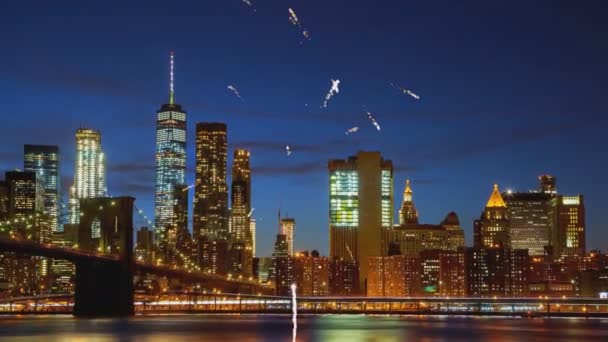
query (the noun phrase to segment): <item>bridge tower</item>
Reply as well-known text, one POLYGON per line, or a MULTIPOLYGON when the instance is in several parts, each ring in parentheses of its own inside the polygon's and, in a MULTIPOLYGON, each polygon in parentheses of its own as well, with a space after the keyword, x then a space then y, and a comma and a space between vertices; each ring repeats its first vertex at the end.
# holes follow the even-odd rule
POLYGON ((133 277, 134 273, 133 250, 133 210, 135 198, 130 197, 102 197, 81 199, 80 206, 81 214, 78 233, 78 245, 81 250, 103 254, 117 255, 117 260, 109 260, 80 261, 76 262, 75 302, 73 312, 74 316, 89 317, 104 317, 129 316, 134 314, 133 277))

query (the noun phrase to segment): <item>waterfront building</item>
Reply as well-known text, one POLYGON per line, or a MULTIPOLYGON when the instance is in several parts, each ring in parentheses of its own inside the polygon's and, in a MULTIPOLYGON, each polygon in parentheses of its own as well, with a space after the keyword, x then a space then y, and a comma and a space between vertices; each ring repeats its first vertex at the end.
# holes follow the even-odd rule
POLYGON ((549 203, 551 198, 550 194, 543 192, 529 192, 525 193, 517 192, 508 192, 503 194, 507 208, 507 213, 509 220, 511 243, 512 249, 528 249, 530 255, 535 256, 543 255, 549 243, 550 222, 549 217, 549 203))
POLYGON ((368 257, 386 255, 387 243, 387 231, 392 227, 393 217, 393 168, 391 160, 384 160, 379 152, 361 152, 345 160, 332 160, 328 162, 329 178, 329 184, 330 258, 346 260, 359 263, 359 288, 364 290, 368 275, 368 257))
POLYGON ((298 295, 305 296, 327 296, 329 293, 329 280, 330 262, 328 257, 321 257, 317 251, 313 251, 310 253, 306 252, 295 253, 292 259, 293 261, 293 270, 294 278, 298 291, 298 295))
POLYGON ((566 196, 560 195, 552 198, 549 205, 549 216, 551 221, 550 228, 550 242, 554 257, 558 258, 566 256, 584 256, 586 251, 585 222, 585 213, 584 198, 582 195, 572 196, 566 196))

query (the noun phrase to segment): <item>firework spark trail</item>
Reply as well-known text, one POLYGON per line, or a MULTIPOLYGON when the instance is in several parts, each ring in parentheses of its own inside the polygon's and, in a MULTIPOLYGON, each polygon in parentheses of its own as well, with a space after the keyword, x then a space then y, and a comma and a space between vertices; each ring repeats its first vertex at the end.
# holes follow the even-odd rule
POLYGON ((395 84, 391 82, 390 85, 394 88, 398 90, 402 93, 411 97, 417 100, 420 100, 420 96, 410 90, 398 85, 395 85, 395 84))
POLYGON ((292 339, 294 342, 296 341, 297 329, 297 302, 296 291, 297 287, 296 284, 291 284, 290 289, 291 287, 292 297, 292 325, 293 323, 292 339))
POLYGON ((248 214, 247 217, 250 218, 253 213, 255 209, 256 208, 252 208, 248 214))
POLYGON ((360 127, 353 127, 351 128, 346 131, 346 135, 352 134, 358 132, 359 128, 360 127))
POLYGON ((237 89, 232 85, 228 85, 227 88, 229 90, 237 97, 242 101, 244 101, 242 97, 240 95, 237 89))
POLYGON ((286 155, 289 157, 290 156, 292 152, 290 146, 288 145, 286 145, 286 155))
POLYGON ((378 131, 379 131, 382 129, 377 121, 369 111, 367 111, 367 115, 372 124, 373 124, 378 131))
POLYGON ((339 88, 340 80, 338 79, 335 80, 331 79, 332 85, 330 89, 326 95, 325 99, 321 108, 326 108, 328 103, 332 97, 339 93, 339 88))
POLYGON ((302 44, 306 40, 310 40, 310 32, 301 25, 300 21, 295 12, 292 8, 288 8, 289 18, 288 16, 290 23, 294 26, 295 26, 300 30, 303 37, 304 39, 299 43, 302 44))

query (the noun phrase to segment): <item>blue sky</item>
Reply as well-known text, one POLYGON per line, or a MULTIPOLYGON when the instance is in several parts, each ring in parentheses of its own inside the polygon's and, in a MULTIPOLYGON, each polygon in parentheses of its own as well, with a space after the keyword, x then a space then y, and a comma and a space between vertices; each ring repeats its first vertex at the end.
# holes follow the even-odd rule
POLYGON ((327 160, 355 154, 359 150, 378 150, 395 164, 395 205, 399 204, 406 176, 412 179, 415 201, 424 223, 437 223, 451 210, 458 212, 469 243, 472 239, 472 222, 481 212, 494 183, 521 191, 536 188, 538 174, 547 173, 557 176, 560 193, 586 195, 588 247, 607 249, 608 236, 603 195, 608 191, 605 133, 607 128, 605 82, 608 75, 607 6, 603 1, 441 1, 253 0, 255 11, 239 0, 191 1, 105 1, 85 4, 77 0, 25 1, 0 3, 0 95, 3 111, 0 127, 0 171, 22 167, 22 144, 58 144, 62 150, 64 189, 73 181, 74 132, 80 125, 100 129, 108 163, 108 185, 111 195, 130 194, 148 215, 153 216, 155 111, 168 100, 168 52, 176 51, 176 100, 188 111, 190 181, 194 178, 194 123, 208 121, 227 122, 230 149, 243 146, 252 150, 253 180, 253 204, 258 222, 258 255, 270 254, 277 226, 276 213, 279 206, 297 220, 296 248, 327 251, 328 191, 327 160), (288 7, 293 8, 312 39, 302 44, 299 30, 288 22, 288 7), (323 110, 320 106, 333 78, 341 79, 340 91, 323 110), (398 93, 388 82, 398 83, 422 96, 420 102, 398 93), (366 118, 365 109, 373 113, 383 129, 378 133, 366 118), (232 83, 245 99, 241 102, 225 88, 232 83), (362 129, 349 137, 343 133, 354 125, 362 129), (283 150, 288 143, 294 152, 288 159, 283 150))

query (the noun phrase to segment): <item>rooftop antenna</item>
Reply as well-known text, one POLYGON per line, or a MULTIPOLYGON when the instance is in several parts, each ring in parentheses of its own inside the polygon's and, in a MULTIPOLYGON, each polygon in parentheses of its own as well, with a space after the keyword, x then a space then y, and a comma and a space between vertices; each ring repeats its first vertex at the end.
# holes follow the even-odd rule
POLYGON ((170 93, 169 104, 172 105, 174 104, 174 51, 170 51, 170 93))

